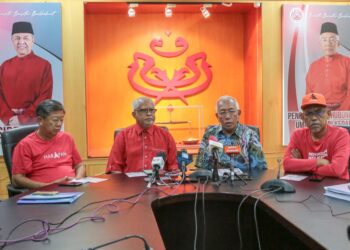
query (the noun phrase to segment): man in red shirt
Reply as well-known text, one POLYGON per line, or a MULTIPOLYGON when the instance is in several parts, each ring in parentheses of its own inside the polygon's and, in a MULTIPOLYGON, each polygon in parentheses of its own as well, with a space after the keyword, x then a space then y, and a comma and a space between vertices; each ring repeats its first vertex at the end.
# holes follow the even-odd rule
POLYGON ((305 122, 306 128, 299 129, 293 132, 287 149, 284 156, 283 164, 285 172, 305 172, 323 176, 335 177, 343 179, 349 179, 348 163, 350 151, 350 139, 348 131, 343 128, 328 125, 327 121, 330 116, 331 112, 327 107, 326 101, 323 95, 316 93, 311 93, 303 96, 301 108, 302 108, 301 119, 305 122))
POLYGON ((17 126, 21 124, 27 124, 36 122, 35 108, 41 101, 52 98, 53 80, 51 66, 49 62, 38 56, 33 53, 32 48, 34 44, 34 33, 31 23, 27 22, 17 22, 13 24, 11 40, 16 51, 17 55, 10 59, 5 61, 0 67, 0 119, 4 125, 17 126))
POLYGON ((327 22, 322 24, 320 38, 320 43, 324 56, 315 61, 310 66, 306 78, 306 93, 320 93, 324 95, 328 106, 331 110, 350 110, 350 58, 337 53, 337 49, 340 45, 337 27, 334 23, 327 22))
POLYGON ((107 165, 106 172, 121 172, 125 173, 130 172, 140 172, 145 170, 152 169, 152 160, 158 153, 162 152, 166 154, 165 165, 165 170, 170 171, 178 169, 176 154, 176 145, 174 140, 170 133, 164 129, 155 125, 154 125, 156 109, 152 100, 146 97, 139 97, 133 103, 133 107, 132 116, 136 119, 136 124, 122 130, 116 137, 110 153, 107 165))
POLYGON ((26 188, 38 188, 47 185, 75 178, 79 179, 85 176, 85 167, 75 145, 73 138, 68 134, 61 131, 65 112, 62 104, 54 100, 45 100, 38 105, 36 112, 39 125, 38 130, 30 134, 19 142, 14 149, 12 168, 12 181, 15 186, 26 188))

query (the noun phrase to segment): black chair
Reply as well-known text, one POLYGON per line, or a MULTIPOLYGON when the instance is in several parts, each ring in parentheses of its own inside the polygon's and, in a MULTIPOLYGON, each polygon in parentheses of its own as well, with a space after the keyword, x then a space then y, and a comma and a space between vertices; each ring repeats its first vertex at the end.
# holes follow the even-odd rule
POLYGON ((261 141, 260 138, 260 132, 259 127, 251 125, 245 125, 257 133, 259 141, 261 141))
POLYGON ((10 181, 10 184, 7 185, 7 188, 9 197, 11 197, 24 192, 28 190, 14 187, 12 184, 12 159, 13 151, 18 142, 38 128, 38 125, 30 125, 28 126, 24 126, 5 131, 1 134, 1 142, 3 153, 4 160, 6 165, 10 181))

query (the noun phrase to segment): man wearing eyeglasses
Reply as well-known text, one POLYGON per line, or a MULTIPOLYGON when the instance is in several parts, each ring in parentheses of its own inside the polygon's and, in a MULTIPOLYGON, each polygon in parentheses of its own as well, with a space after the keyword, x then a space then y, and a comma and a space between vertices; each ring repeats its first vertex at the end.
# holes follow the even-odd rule
POLYGON ((292 135, 287 149, 285 153, 283 162, 285 171, 290 172, 305 172, 323 176, 335 177, 343 179, 349 179, 348 164, 350 149, 350 140, 348 131, 343 128, 328 125, 327 121, 332 112, 327 107, 325 97, 321 94, 315 93, 311 93, 303 96, 301 108, 302 109, 301 118, 304 122, 307 128, 297 129, 292 135))
POLYGON ((238 151, 237 154, 232 155, 228 155, 222 152, 220 155, 220 163, 232 163, 234 166, 247 171, 250 168, 266 169, 266 161, 259 138, 256 132, 239 122, 241 111, 238 103, 236 99, 230 96, 222 96, 217 100, 216 107, 216 116, 220 124, 220 125, 209 126, 204 133, 200 146, 199 153, 195 164, 197 167, 210 169, 213 166, 211 154, 209 150, 209 143, 210 137, 213 137, 225 146, 237 146, 238 151))
POLYGON ((115 140, 110 153, 107 165, 106 172, 121 172, 125 173, 130 172, 143 172, 141 171, 152 169, 152 159, 161 152, 165 153, 166 157, 165 162, 165 170, 170 171, 178 169, 176 157, 176 144, 170 133, 163 128, 154 125, 156 109, 152 100, 146 97, 141 97, 134 100, 132 107, 132 116, 136 119, 136 124, 124 129, 116 135, 115 140))
POLYGON ((320 45, 324 55, 310 65, 306 78, 306 94, 316 92, 324 95, 329 109, 334 110, 350 110, 350 58, 337 53, 337 50, 340 45, 340 41, 336 24, 330 22, 322 23, 320 35, 320 45))

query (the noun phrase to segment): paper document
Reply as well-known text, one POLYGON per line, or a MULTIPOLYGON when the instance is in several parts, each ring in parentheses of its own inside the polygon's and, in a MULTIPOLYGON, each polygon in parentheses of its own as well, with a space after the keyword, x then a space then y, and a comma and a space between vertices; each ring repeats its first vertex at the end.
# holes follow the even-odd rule
POLYGON ((77 179, 73 179, 72 182, 79 182, 84 184, 87 183, 97 183, 108 180, 109 179, 104 178, 90 177, 84 177, 86 178, 77 179))
POLYGON ((303 180, 309 176, 299 175, 292 174, 288 174, 279 178, 285 180, 299 181, 303 180))
POLYGON ((17 204, 68 204, 72 203, 76 200, 82 195, 83 195, 83 192, 68 192, 64 193, 60 193, 52 195, 45 195, 31 194, 21 197, 17 202, 17 204))
POLYGON ((129 177, 143 177, 147 176, 147 174, 143 172, 130 172, 125 174, 129 177))

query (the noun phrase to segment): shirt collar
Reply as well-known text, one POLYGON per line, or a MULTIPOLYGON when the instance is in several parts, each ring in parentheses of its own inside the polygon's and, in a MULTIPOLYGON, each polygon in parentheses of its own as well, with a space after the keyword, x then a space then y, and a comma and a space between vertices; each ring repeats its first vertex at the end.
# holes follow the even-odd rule
MULTIPOLYGON (((238 122, 235 130, 230 136, 234 135, 235 134, 239 137, 241 137, 243 133, 243 126, 238 122)), ((222 124, 221 126, 220 124, 218 132, 219 133, 223 135, 225 135, 222 128, 222 124)))
POLYGON ((143 133, 147 133, 152 135, 154 131, 154 125, 153 125, 150 127, 146 129, 142 128, 139 124, 136 124, 135 127, 137 134, 140 135, 143 133))

